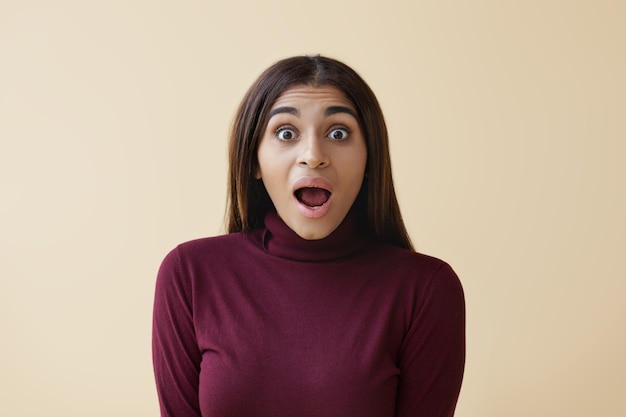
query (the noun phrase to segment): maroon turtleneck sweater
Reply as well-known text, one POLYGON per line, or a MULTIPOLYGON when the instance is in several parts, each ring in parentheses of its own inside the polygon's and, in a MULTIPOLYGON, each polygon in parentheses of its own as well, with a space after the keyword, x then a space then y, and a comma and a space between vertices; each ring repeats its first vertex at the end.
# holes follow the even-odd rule
POLYGON ((167 255, 158 274, 154 309, 153 360, 162 416, 175 417, 393 417, 434 417, 453 415, 462 380, 465 354, 465 319, 463 291, 456 275, 446 263, 434 258, 378 242, 359 233, 356 220, 349 216, 328 238, 312 241, 302 239, 284 224, 274 212, 266 216, 266 228, 247 234, 238 233, 192 241, 179 246, 167 255))

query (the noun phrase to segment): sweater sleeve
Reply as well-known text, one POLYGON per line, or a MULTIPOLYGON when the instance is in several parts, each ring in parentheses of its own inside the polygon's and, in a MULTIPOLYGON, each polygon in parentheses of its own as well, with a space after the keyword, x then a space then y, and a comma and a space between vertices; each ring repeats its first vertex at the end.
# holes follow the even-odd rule
POLYGON ((449 265, 444 264, 433 275, 417 296, 413 320, 401 348, 399 366, 401 371, 399 382, 396 412, 396 417, 453 417, 462 382, 465 360, 465 306, 463 290, 456 274, 449 265))
POLYGON ((152 345, 154 372, 162 417, 200 417, 198 393, 201 354, 198 347, 193 321, 192 306, 192 288, 189 278, 182 271, 178 247, 168 254, 160 267, 157 278, 153 316, 153 330, 152 345))

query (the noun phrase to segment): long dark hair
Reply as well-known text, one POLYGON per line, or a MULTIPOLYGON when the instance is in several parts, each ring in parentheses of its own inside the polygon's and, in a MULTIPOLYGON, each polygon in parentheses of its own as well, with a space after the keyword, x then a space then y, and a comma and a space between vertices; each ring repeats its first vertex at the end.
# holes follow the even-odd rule
POLYGON ((279 61, 264 71, 246 93, 236 113, 230 134, 227 227, 229 233, 251 230, 262 226, 265 214, 273 205, 262 182, 254 178, 258 164, 257 155, 258 145, 268 122, 269 111, 275 100, 285 91, 297 85, 330 86, 338 88, 354 104, 367 147, 367 175, 354 207, 365 221, 370 231, 376 238, 403 248, 413 249, 411 242, 402 219, 393 184, 388 141, 388 133, 381 108, 373 92, 365 82, 352 68, 336 60, 320 56, 296 56, 279 61))

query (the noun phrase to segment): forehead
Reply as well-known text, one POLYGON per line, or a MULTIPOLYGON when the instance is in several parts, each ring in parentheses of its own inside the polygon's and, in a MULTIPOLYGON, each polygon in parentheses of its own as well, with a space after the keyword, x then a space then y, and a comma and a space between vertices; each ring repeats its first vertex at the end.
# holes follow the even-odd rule
POLYGON ((354 105, 345 95, 342 91, 335 87, 331 86, 321 86, 297 85, 286 90, 280 94, 273 104, 271 109, 288 105, 296 107, 307 105, 316 104, 324 107, 334 105, 340 105, 348 107, 353 110, 356 110, 354 105))

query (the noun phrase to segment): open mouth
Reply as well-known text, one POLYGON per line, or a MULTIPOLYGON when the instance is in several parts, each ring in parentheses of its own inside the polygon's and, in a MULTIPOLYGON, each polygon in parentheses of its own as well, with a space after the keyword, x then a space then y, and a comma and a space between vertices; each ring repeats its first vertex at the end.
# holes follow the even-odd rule
POLYGON ((325 204, 329 199, 331 195, 330 191, 322 188, 314 187, 304 187, 296 190, 294 194, 297 200, 303 204, 311 208, 318 208, 325 204))

